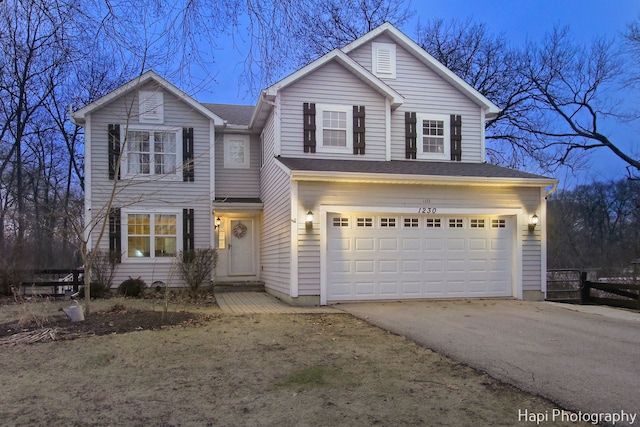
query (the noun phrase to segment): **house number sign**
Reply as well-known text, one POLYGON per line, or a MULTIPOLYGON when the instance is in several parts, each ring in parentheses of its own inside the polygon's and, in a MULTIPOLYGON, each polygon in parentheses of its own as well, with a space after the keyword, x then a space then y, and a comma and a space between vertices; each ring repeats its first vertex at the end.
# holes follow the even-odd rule
POLYGON ((433 207, 422 207, 418 208, 418 213, 421 214, 434 214, 437 212, 437 208, 433 207))

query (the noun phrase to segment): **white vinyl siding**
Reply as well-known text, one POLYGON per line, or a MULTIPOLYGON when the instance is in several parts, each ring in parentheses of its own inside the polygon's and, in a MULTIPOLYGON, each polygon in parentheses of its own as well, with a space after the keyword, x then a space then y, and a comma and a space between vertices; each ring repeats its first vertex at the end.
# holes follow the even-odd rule
MULTIPOLYGON (((181 178, 169 180, 157 179, 129 179, 123 175, 123 179, 116 181, 108 180, 108 125, 112 123, 121 124, 121 135, 125 134, 127 122, 131 128, 141 127, 154 129, 153 125, 139 123, 137 119, 139 112, 138 92, 134 90, 106 105, 90 115, 90 136, 91 146, 86 148, 91 151, 90 157, 91 189, 91 217, 99 224, 93 228, 92 240, 95 244, 114 182, 118 188, 113 206, 138 212, 180 211, 184 208, 194 209, 195 232, 194 237, 195 247, 208 247, 212 245, 211 215, 210 161, 212 157, 210 138, 211 127, 209 119, 196 112, 182 101, 166 91, 163 95, 164 122, 159 128, 181 129, 187 127, 194 129, 194 182, 184 182, 181 178)), ((171 282, 171 286, 182 285, 181 280, 171 272, 171 262, 151 260, 147 262, 133 263, 123 263, 118 265, 113 281, 114 287, 129 277, 140 277, 150 286, 154 281, 171 282)), ((109 251, 108 228, 107 233, 101 240, 100 250, 109 251)), ((177 143, 177 151, 182 151, 182 135, 180 131, 177 143)), ((148 85, 142 89, 154 92, 160 90, 154 85, 148 85)), ((182 223, 177 223, 178 228, 182 231, 182 223)), ((125 240, 121 244, 125 249, 125 240)))
MULTIPOLYGON (((386 109, 385 98, 376 92, 340 65, 331 62, 280 92, 281 98, 281 109, 280 113, 281 125, 281 157, 304 157, 369 160, 386 160, 386 109), (366 116, 365 121, 366 131, 365 135, 366 145, 365 155, 354 156, 352 152, 337 153, 323 152, 319 150, 315 153, 303 153, 303 103, 311 103, 347 106, 351 108, 347 118, 350 124, 353 119, 352 106, 365 106, 366 116)), ((319 138, 316 143, 318 148, 321 142, 319 138)))
POLYGON ((259 137, 255 135, 239 135, 243 138, 249 138, 249 168, 245 169, 241 168, 231 168, 225 167, 224 154, 224 141, 227 135, 218 135, 216 142, 215 165, 216 175, 215 179, 216 195, 218 199, 226 197, 241 198, 256 198, 260 196, 260 166, 261 150, 259 137))
MULTIPOLYGON (((391 145, 391 160, 405 160, 405 112, 416 112, 422 114, 439 114, 449 116, 453 114, 462 115, 462 162, 482 162, 484 158, 483 153, 483 114, 480 107, 458 90, 446 82, 437 74, 398 44, 396 50, 396 63, 397 70, 395 79, 385 80, 387 84, 400 93, 404 98, 403 104, 397 109, 392 112, 391 145)), ((348 55, 372 72, 372 43, 366 43, 348 55)), ((388 36, 383 35, 375 39, 375 42, 394 43, 388 36)))
POLYGON ((275 139, 273 114, 265 126, 263 133, 265 159, 264 164, 260 171, 260 196, 264 206, 262 221, 262 232, 260 242, 260 277, 265 283, 265 287, 282 293, 286 295, 290 295, 291 235, 291 182, 289 177, 276 163, 274 156, 274 149, 275 139))

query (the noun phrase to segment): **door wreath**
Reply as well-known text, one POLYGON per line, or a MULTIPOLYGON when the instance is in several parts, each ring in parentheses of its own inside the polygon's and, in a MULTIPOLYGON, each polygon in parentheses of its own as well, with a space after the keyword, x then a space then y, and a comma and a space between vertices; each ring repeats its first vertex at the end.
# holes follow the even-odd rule
POLYGON ((233 227, 232 231, 234 236, 239 239, 243 238, 246 234, 247 230, 246 226, 240 222, 239 222, 233 227))

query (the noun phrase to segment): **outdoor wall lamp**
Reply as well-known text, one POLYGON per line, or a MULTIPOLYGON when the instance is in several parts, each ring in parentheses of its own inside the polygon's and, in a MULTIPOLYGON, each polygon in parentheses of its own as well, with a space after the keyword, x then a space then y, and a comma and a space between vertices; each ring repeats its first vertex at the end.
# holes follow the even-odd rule
POLYGON ((305 219, 305 227, 307 231, 312 230, 313 228, 314 215, 312 211, 310 210, 308 211, 307 211, 305 219))
POLYGON ((222 218, 218 217, 215 219, 215 223, 214 228, 217 229, 220 227, 221 223, 221 219, 222 218))
POLYGON ((535 213, 531 218, 531 220, 528 226, 529 231, 532 232, 536 229, 535 228, 539 222, 539 219, 537 215, 535 213))

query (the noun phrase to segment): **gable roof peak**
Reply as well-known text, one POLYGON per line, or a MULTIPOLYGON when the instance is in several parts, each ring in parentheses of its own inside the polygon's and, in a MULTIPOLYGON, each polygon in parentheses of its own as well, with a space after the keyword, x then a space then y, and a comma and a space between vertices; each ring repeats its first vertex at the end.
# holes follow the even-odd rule
POLYGON ((86 120, 86 115, 106 105, 121 96, 151 81, 155 82, 163 89, 172 94, 214 122, 215 125, 223 125, 224 121, 218 116, 176 86, 171 83, 152 70, 148 70, 114 90, 85 106, 73 112, 72 117, 78 124, 83 125, 86 120))
POLYGON ((347 54, 368 43, 383 34, 388 35, 392 40, 412 54, 433 71, 467 96, 485 109, 485 114, 487 118, 492 118, 500 112, 500 108, 461 78, 437 60, 413 40, 389 22, 385 22, 352 42, 344 46, 341 50, 347 54))

